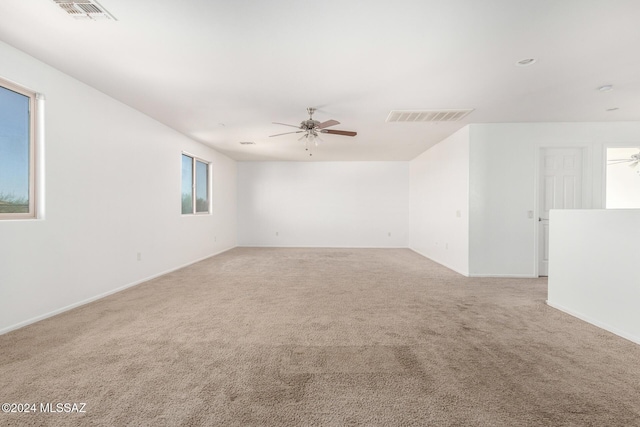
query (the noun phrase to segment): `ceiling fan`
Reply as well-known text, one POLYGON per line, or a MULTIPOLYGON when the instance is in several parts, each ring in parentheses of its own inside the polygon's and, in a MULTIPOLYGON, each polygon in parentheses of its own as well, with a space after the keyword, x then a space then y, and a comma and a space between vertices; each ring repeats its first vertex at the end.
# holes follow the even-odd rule
POLYGON ((632 154, 629 158, 623 159, 612 159, 608 160, 608 165, 620 164, 625 163, 629 163, 628 166, 632 168, 633 168, 637 167, 640 162, 640 152, 636 154, 632 154))
POLYGON ((309 115, 309 119, 302 121, 299 126, 276 122, 272 123, 296 128, 300 130, 270 135, 270 137, 274 137, 283 135, 292 134, 303 133, 299 140, 305 139, 306 146, 306 150, 309 151, 309 142, 313 142, 316 147, 318 144, 318 140, 322 141, 319 136, 320 133, 348 136, 352 137, 357 135, 357 132, 331 129, 326 128, 340 124, 340 122, 333 120, 329 120, 322 122, 313 119, 313 115, 316 109, 310 106, 307 110, 309 115))

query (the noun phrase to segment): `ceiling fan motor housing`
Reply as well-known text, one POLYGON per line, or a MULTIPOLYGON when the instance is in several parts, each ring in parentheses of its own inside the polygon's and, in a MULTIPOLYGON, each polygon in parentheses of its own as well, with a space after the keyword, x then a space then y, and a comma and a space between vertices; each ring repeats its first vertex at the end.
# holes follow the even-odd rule
POLYGON ((312 116, 314 113, 316 109, 312 107, 307 107, 307 111, 309 115, 309 119, 301 122, 301 129, 302 129, 309 131, 311 131, 321 123, 318 121, 313 119, 312 116))
POLYGON ((300 122, 302 123, 301 124, 301 128, 307 130, 312 130, 317 127, 320 123, 319 121, 311 119, 300 122))

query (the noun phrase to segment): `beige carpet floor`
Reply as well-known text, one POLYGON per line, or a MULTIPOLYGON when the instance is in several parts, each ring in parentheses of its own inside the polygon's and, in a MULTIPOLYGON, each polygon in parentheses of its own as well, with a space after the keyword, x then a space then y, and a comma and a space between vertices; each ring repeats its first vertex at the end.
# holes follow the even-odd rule
POLYGON ((0 403, 86 403, 83 413, 0 413, 0 425, 173 426, 587 426, 640 426, 640 347, 547 306, 545 279, 468 279, 405 249, 288 249, 238 248, 95 302, 0 337, 0 403))

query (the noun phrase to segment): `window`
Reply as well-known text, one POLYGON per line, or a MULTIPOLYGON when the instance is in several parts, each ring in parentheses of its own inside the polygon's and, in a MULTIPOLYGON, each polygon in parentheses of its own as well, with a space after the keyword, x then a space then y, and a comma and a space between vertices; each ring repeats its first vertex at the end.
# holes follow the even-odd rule
POLYGON ((182 154, 182 206, 181 210, 182 214, 205 214, 210 212, 209 170, 209 163, 205 161, 187 154, 182 154))
POLYGON ((0 219, 36 218, 35 183, 35 145, 34 141, 35 127, 35 104, 36 94, 16 85, 0 79, 0 219))

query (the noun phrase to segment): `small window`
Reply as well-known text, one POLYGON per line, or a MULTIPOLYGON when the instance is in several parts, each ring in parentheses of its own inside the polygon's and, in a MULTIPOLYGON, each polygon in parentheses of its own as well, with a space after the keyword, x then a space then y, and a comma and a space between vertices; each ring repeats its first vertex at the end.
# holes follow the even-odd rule
POLYGON ((181 210, 182 214, 205 214, 210 212, 209 167, 209 163, 205 161, 186 154, 182 154, 182 206, 181 210))
POLYGON ((35 181, 35 145, 34 141, 35 127, 35 104, 36 94, 6 81, 0 79, 0 219, 36 218, 35 181))

